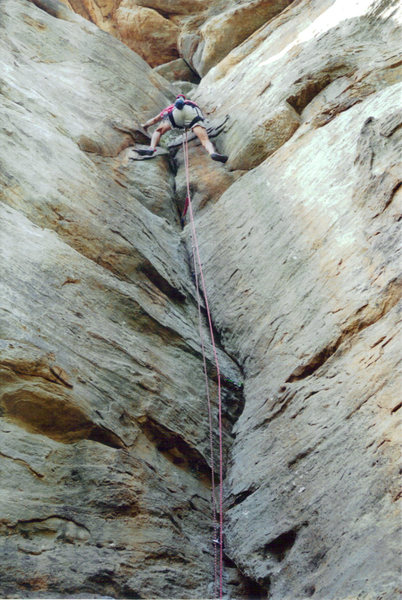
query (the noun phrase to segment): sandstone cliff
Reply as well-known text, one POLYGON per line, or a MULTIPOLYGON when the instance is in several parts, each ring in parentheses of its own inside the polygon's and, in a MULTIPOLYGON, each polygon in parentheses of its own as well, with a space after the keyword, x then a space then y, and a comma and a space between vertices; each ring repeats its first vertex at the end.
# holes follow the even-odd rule
MULTIPOLYGON (((227 166, 217 165, 191 141, 191 185, 199 240, 223 376, 225 478, 225 597, 277 600, 391 600, 397 596, 400 545, 397 478, 400 357, 401 94, 400 7, 394 0, 239 0, 223 1, 97 0, 2 0, 0 23, 1 64, 0 387, 1 551, 0 596, 7 598, 212 598, 213 550, 211 545, 209 436, 195 294, 190 265, 189 226, 181 227, 179 216, 186 195, 182 150, 161 150, 153 160, 137 161, 132 145, 148 142, 139 124, 168 104, 185 79, 218 130, 217 147, 230 155, 227 166)), ((208 344, 208 375, 212 392, 216 392, 216 371, 208 344)))
POLYGON ((61 0, 68 6, 106 31, 110 32, 142 56, 152 66, 157 66, 181 56, 198 72, 203 75, 229 52, 266 22, 292 3, 292 0, 61 0))

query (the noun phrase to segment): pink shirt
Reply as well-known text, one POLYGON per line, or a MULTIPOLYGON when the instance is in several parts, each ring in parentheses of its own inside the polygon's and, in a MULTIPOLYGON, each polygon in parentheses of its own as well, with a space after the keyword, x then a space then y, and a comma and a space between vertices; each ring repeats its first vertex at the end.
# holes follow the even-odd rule
POLYGON ((161 118, 163 118, 173 111, 174 107, 174 103, 163 110, 162 111, 159 116, 161 118))

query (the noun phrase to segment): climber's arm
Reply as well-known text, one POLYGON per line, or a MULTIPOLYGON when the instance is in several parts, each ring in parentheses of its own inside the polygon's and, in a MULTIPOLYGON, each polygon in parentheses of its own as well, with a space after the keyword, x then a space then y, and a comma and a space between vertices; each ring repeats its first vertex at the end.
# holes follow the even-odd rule
POLYGON ((162 118, 161 114, 159 114, 153 118, 148 120, 147 122, 142 125, 142 127, 146 130, 151 126, 155 124, 161 120, 162 118))

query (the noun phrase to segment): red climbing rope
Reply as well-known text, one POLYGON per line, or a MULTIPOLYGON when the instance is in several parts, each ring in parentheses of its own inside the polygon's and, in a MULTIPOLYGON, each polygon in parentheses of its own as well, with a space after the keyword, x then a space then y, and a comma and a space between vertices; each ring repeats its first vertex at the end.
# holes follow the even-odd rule
MULTIPOLYGON (((199 330, 203 360, 203 366, 208 410, 210 449, 211 473, 211 492, 212 508, 213 530, 214 539, 217 539, 219 526, 217 519, 217 514, 215 488, 215 460, 213 444, 213 434, 212 409, 207 370, 207 366, 204 339, 202 324, 201 300, 199 288, 199 282, 196 259, 196 253, 193 236, 191 236, 194 274, 197 297, 198 312, 199 330)), ((218 561, 217 544, 214 542, 214 596, 218 597, 218 561)), ((189 179, 187 176, 187 197, 182 215, 185 216, 189 205, 189 179)), ((188 161, 188 148, 184 146, 184 153, 186 172, 189 170, 188 161)))
POLYGON ((210 435, 211 471, 212 513, 213 518, 214 540, 214 577, 215 597, 223 599, 223 453, 222 420, 221 382, 219 365, 215 343, 213 329, 199 249, 191 202, 189 168, 188 145, 188 136, 186 130, 183 145, 186 177, 187 193, 184 215, 189 209, 192 234, 192 250, 199 319, 199 327, 207 398, 210 435), (209 388, 204 340, 202 329, 201 300, 199 288, 198 269, 207 314, 214 357, 217 372, 218 388, 218 418, 219 442, 219 525, 217 518, 215 487, 215 464, 213 444, 213 433, 212 410, 209 388), (219 562, 217 547, 219 545, 219 562), (219 596, 218 593, 218 578, 219 580, 219 596), (220 532, 217 538, 217 528, 220 532))

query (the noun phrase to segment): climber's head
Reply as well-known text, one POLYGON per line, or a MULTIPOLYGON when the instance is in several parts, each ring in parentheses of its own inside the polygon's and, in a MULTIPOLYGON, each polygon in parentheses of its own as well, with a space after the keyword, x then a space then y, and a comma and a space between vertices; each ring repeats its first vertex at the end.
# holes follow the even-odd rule
POLYGON ((176 98, 175 103, 175 107, 180 110, 182 110, 183 109, 186 98, 184 94, 179 94, 176 98))

